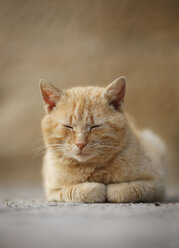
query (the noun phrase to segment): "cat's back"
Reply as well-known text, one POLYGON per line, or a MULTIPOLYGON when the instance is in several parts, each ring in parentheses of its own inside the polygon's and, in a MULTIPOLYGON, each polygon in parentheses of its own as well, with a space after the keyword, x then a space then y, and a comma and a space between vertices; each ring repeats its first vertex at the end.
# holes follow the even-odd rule
POLYGON ((157 135, 152 131, 148 129, 145 129, 140 131, 140 135, 141 141, 146 148, 148 150, 162 161, 166 159, 167 149, 165 144, 163 140, 157 135))

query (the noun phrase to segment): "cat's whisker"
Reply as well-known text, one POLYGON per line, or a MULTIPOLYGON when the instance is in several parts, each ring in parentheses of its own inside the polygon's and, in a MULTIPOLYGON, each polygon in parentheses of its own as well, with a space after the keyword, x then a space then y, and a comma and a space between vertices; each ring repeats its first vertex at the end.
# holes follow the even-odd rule
POLYGON ((94 144, 89 146, 92 148, 111 148, 115 146, 113 145, 108 145, 98 144, 94 144))
POLYGON ((46 147, 44 146, 40 146, 42 147, 39 147, 32 149, 32 153, 34 154, 38 154, 43 151, 46 151, 46 147))
POLYGON ((33 154, 34 159, 35 158, 38 158, 45 154, 46 151, 44 150, 42 151, 40 151, 33 154))
POLYGON ((60 144, 47 144, 49 145, 45 145, 34 148, 32 151, 35 156, 39 156, 43 155, 48 148, 53 148, 51 149, 58 148, 59 148, 64 145, 60 144))

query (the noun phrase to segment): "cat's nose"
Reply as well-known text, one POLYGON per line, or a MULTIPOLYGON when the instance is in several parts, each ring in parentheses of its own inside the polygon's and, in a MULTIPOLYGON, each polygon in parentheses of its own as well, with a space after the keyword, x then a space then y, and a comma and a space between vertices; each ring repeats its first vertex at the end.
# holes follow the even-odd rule
POLYGON ((85 147, 86 143, 76 143, 76 144, 81 151, 84 147, 85 147))

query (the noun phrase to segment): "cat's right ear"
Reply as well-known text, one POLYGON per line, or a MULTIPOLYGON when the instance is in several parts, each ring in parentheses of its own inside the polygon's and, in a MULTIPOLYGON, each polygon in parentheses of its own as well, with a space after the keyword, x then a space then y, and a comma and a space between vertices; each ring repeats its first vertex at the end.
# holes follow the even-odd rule
POLYGON ((104 96, 107 98, 109 105, 112 105, 114 109, 119 110, 117 111, 123 110, 123 106, 125 93, 126 85, 126 78, 124 77, 120 77, 115 80, 106 88, 104 92, 104 96))
POLYGON ((48 113, 55 109, 56 105, 60 98, 62 94, 62 92, 56 88, 56 87, 51 84, 46 82, 42 79, 41 79, 39 83, 40 85, 40 90, 44 105, 46 113, 48 113))

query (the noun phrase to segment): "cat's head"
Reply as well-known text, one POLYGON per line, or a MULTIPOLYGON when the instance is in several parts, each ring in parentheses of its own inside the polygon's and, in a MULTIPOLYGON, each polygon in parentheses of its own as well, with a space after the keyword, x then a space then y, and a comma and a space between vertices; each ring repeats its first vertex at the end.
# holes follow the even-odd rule
POLYGON ((66 90, 59 90, 49 83, 42 81, 40 83, 41 94, 43 99, 46 114, 42 121, 42 130, 45 142, 48 148, 50 149, 59 156, 63 156, 67 158, 71 158, 81 162, 90 161, 95 159, 99 161, 109 160, 113 156, 121 149, 126 131, 126 120, 123 111, 123 107, 126 83, 126 80, 123 76, 113 81, 107 88, 93 87, 78 87, 66 90))

